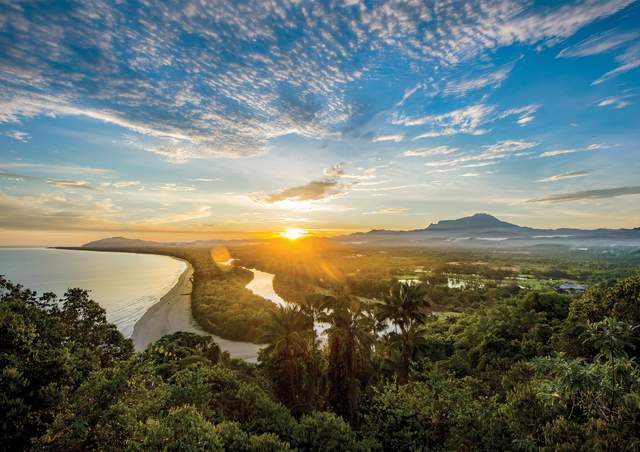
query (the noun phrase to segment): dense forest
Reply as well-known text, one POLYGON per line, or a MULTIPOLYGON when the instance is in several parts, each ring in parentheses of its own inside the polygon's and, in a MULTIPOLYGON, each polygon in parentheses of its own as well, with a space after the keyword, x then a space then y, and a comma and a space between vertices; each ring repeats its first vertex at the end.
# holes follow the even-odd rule
POLYGON ((522 292, 488 300, 457 314, 429 315, 429 295, 421 284, 392 283, 382 301, 368 303, 350 293, 349 286, 335 286, 331 292, 308 297, 300 306, 275 309, 261 336, 266 345, 257 365, 229 359, 209 338, 180 333, 165 337, 141 354, 133 353, 131 343, 106 321, 105 312, 83 290, 71 289, 59 300, 52 294, 39 295, 0 279, 0 424, 3 450, 448 450, 561 450, 582 449, 637 450, 640 446, 640 369, 637 362, 640 315, 640 272, 632 276, 593 287, 580 297, 550 293, 522 292), (327 330, 320 336, 313 323, 324 325, 327 330))

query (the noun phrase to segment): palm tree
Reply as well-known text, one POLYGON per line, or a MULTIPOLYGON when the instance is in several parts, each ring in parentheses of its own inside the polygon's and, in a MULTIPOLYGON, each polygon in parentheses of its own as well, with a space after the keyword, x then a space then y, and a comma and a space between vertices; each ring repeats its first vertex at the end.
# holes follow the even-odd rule
POLYGON ((397 369, 397 383, 406 384, 409 378, 409 370, 412 358, 424 335, 424 331, 420 326, 426 321, 427 315, 424 311, 429 305, 421 285, 410 283, 400 283, 391 287, 383 302, 378 305, 378 318, 382 321, 390 321, 396 331, 389 334, 391 342, 397 342, 400 352, 399 361, 397 369))
POLYGON ((269 345, 265 348, 261 358, 275 378, 276 384, 276 390, 282 402, 294 411, 303 409, 306 404, 303 388, 304 374, 304 365, 309 354, 309 341, 313 326, 313 320, 302 312, 300 308, 291 306, 280 307, 273 313, 271 321, 266 327, 262 340, 269 345))
POLYGON ((373 325, 370 317, 366 316, 363 304, 349 293, 345 287, 338 287, 325 301, 322 320, 329 324, 327 331, 328 341, 328 361, 329 401, 335 412, 350 420, 354 421, 361 386, 366 379, 367 370, 371 367, 371 351, 374 340, 373 325))

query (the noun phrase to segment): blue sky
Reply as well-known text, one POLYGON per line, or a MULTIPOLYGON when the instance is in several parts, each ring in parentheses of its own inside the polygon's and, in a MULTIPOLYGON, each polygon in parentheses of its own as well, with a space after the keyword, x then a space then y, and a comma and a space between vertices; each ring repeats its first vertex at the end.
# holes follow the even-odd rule
POLYGON ((0 217, 1 243, 73 243, 109 235, 166 239, 233 237, 300 227, 324 234, 375 228, 419 228, 438 220, 485 211, 519 224, 542 227, 640 227, 640 4, 627 0, 571 1, 402 1, 119 2, 13 2, 0 4, 0 217))

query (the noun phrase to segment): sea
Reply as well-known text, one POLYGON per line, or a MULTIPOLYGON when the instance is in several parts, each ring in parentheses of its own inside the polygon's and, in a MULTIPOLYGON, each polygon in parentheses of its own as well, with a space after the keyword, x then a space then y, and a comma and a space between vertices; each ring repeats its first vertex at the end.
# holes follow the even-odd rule
POLYGON ((160 300, 176 283, 186 268, 186 264, 182 261, 165 256, 126 253, 52 249, 46 248, 0 248, 0 274, 14 283, 18 283, 39 293, 52 292, 62 298, 67 289, 76 287, 89 290, 91 298, 105 309, 108 321, 115 324, 125 337, 131 337, 135 324, 149 308, 160 300))

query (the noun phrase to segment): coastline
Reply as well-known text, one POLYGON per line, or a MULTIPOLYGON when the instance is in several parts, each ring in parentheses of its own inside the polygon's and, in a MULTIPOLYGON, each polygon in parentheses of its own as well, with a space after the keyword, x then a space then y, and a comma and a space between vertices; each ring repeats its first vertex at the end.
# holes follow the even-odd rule
POLYGON ((134 348, 138 352, 144 351, 149 345, 166 335, 182 331, 211 337, 222 350, 228 352, 233 359, 240 359, 250 362, 257 362, 258 353, 261 347, 260 345, 247 342, 231 341, 208 333, 198 325, 193 317, 191 308, 192 276, 194 271, 192 266, 187 260, 171 257, 185 263, 187 267, 178 280, 175 286, 160 299, 157 303, 150 307, 136 323, 131 338, 134 348))

